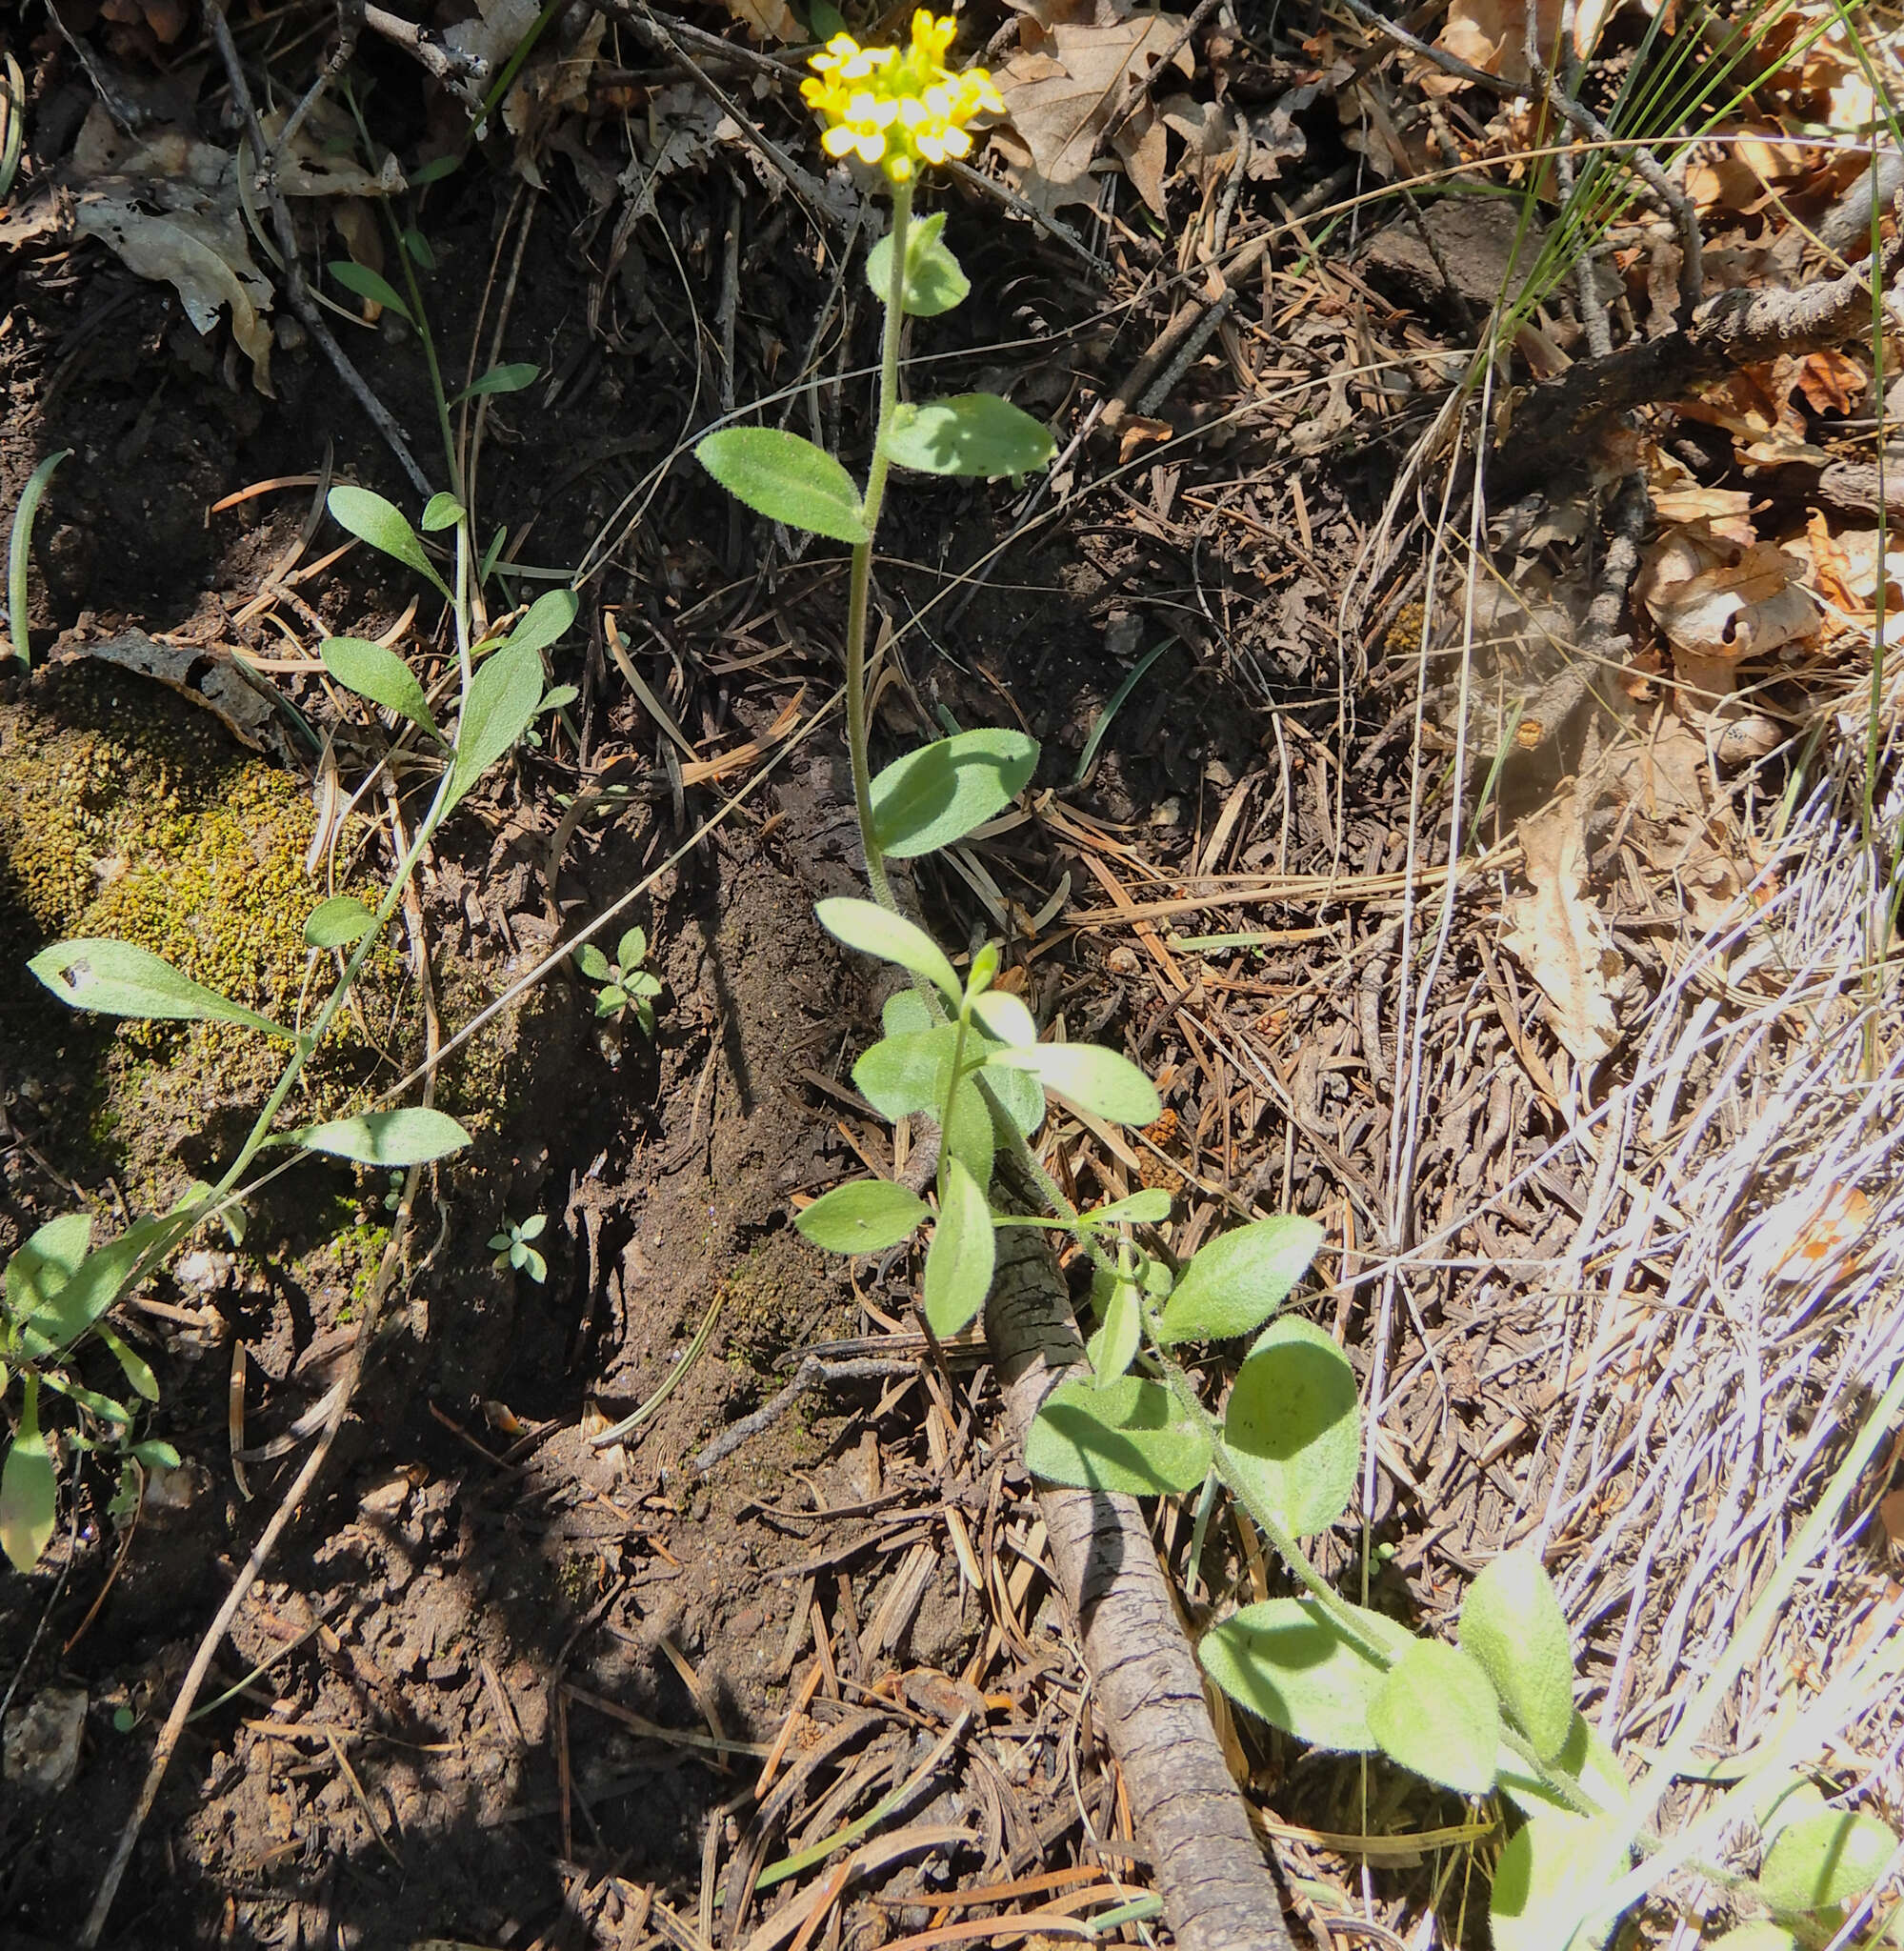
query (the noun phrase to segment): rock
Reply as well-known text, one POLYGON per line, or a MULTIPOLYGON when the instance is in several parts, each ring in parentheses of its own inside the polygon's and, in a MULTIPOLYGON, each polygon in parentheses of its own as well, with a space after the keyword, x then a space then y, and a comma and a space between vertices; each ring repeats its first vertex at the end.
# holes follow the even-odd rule
POLYGON ((4 1739, 4 1780, 29 1791, 50 1795, 64 1791, 77 1773, 88 1699, 85 1690, 48 1687, 8 1720, 4 1739))

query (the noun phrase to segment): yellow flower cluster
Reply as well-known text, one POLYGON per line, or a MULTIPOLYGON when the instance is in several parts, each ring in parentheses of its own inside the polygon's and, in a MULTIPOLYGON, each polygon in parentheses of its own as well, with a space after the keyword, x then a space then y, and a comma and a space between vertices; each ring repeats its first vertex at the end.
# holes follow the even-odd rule
POLYGON ((817 76, 802 83, 802 96, 826 124, 821 146, 835 159, 855 153, 867 165, 879 165, 895 185, 911 182, 920 162, 935 164, 969 154, 972 142, 965 125, 982 112, 1003 113, 1004 104, 985 69, 951 72, 943 63, 955 30, 955 20, 920 10, 913 14, 911 48, 862 48, 850 34, 837 34, 810 62, 817 76))

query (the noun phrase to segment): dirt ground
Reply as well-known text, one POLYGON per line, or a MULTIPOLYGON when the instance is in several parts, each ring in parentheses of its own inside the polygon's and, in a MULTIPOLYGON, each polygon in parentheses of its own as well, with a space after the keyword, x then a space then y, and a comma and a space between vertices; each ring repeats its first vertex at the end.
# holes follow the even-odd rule
MULTIPOLYGON (((544 151, 534 188, 496 134, 423 199, 428 306, 447 370, 532 359, 534 386, 485 404, 477 505, 513 563, 591 568, 551 675, 579 694, 459 811, 423 865, 417 907, 310 1087, 315 1110, 396 1082, 429 1048, 419 940, 444 1036, 508 999, 442 1066, 438 1096, 477 1136, 423 1198, 365 1381, 327 1471, 240 1611, 142 1837, 105 1941, 123 1946, 747 1945, 804 1852, 879 1804, 925 1839, 824 1941, 869 1948, 942 1922, 953 1885, 1015 1896, 1140 1863, 980 1345, 927 1347, 906 1261, 825 1262, 792 1230, 794 1201, 895 1157, 850 1079, 882 994, 813 922, 814 899, 858 890, 851 790, 836 720, 812 716, 838 682, 844 562, 743 515, 684 455, 697 427, 775 386, 823 327, 839 348, 810 412, 856 454, 872 312, 822 261, 822 219, 739 152, 718 151, 637 204, 607 115, 544 151), (568 958, 516 995, 551 944, 638 888, 632 907, 663 986, 655 1037, 601 1025, 568 958), (852 1365, 704 1472, 698 1453, 773 1398, 807 1357, 852 1365), (491 1236, 539 1214, 546 1279, 497 1266, 491 1236), (621 674, 628 659, 674 723, 665 728, 621 674), (681 744, 720 766, 684 785, 681 744)), ((1184 1196, 1178 1253, 1253 1211, 1322 1216, 1333 1295, 1314 1303, 1386 1411, 1365 1508, 1316 1550, 1331 1574, 1373 1552, 1370 1603, 1441 1623, 1473 1572, 1568 1489, 1590 1228, 1611 1198, 1529 987, 1487 920, 1452 929, 1417 1036, 1427 1116, 1402 1099, 1403 888, 1447 832, 1450 759, 1417 791, 1421 574, 1368 569, 1386 497, 1436 405, 1430 356, 1499 285, 1499 226, 1470 212, 1425 250, 1409 225, 1338 240, 1317 300, 1263 282, 1154 418, 1084 439, 1048 486, 906 483, 881 533, 874 615, 895 638, 874 693, 881 757, 952 725, 1020 724, 1043 745, 1026 813, 918 877, 921 907, 951 943, 993 936, 1040 1020, 1126 1050, 1158 1076, 1166 1116, 1132 1144, 1067 1127, 1051 1167, 1081 1197, 1159 1183, 1184 1196), (1426 1240, 1443 1256, 1399 1299, 1356 1280, 1367 1257, 1426 1240)), ((229 1036, 117 1030, 64 1013, 20 968, 54 935, 139 923, 212 942, 259 996, 296 997, 326 750, 351 786, 383 735, 310 661, 318 636, 400 628, 415 581, 312 516, 331 480, 420 499, 303 331, 280 310, 267 396, 244 358, 96 244, 46 234, 0 263, 0 506, 61 448, 31 553, 37 669, 0 690, 0 1247, 81 1206, 113 1227, 218 1166, 269 1085, 229 1036), (286 705, 246 744, 206 701, 206 672, 239 652, 286 705)), ((390 1236, 387 1175, 308 1161, 252 1200, 242 1242, 209 1236, 119 1312, 161 1391, 141 1431, 179 1449, 129 1524, 97 1460, 65 1457, 59 1535, 31 1577, 0 1568, 0 1676, 17 1701, 84 1697, 77 1768, 55 1793, 0 1796, 0 1948, 68 1943, 137 1797, 152 1740, 205 1626, 297 1466, 390 1236)), ((941 191, 974 299, 913 329, 942 388, 993 386, 1066 428, 1119 389, 1168 315, 1141 308, 1175 245, 1117 222, 1102 272, 969 185, 941 191)), ((1621 1613, 1640 1539, 1600 1558, 1652 1456, 1638 1359, 1593 1399, 1593 1478, 1547 1541, 1551 1565, 1587 1565, 1585 1672, 1617 1689, 1690 1630, 1673 1591, 1621 1613)), ((1226 1730, 1307 1915, 1359 1878, 1335 1832, 1458 1821, 1456 1799, 1379 1782, 1256 1730, 1226 1730)), ((1475 718, 1493 847, 1597 745, 1576 718, 1517 741, 1475 718)), ((443 463, 417 335, 392 315, 338 330, 433 479, 443 463)), ((56 172, 93 99, 86 74, 51 36, 30 50, 33 158, 56 172)), ((1328 195, 1351 157, 1326 101, 1284 173, 1249 181, 1237 225, 1328 195)), ((408 152, 436 128, 411 65, 367 42, 375 139, 408 152)), ((371 795, 343 831, 339 886, 372 884, 391 861, 391 807, 371 795)), ((1675 965, 1644 901, 1619 914, 1635 993, 1666 989, 1675 965)), ((1201 1607, 1267 1589, 1253 1537, 1213 1543, 1201 1607)), ((1609 895, 1648 818, 1623 802, 1588 835, 1609 895)), ((171 110, 215 133, 217 88, 166 61, 171 110)), ((1491 669, 1536 699, 1553 677, 1530 629, 1491 669)), ((1434 1874, 1410 1858, 1381 1886, 1395 1927, 1434 1874)), ((421 659, 449 649, 427 612, 406 640, 421 659)), ((1653 1576, 1704 1562, 1676 1530, 1653 1576)), ((1767 1172, 1811 1171, 1796 1131, 1767 1172)), ((1189 1542, 1175 1511, 1157 1519, 1166 1557, 1189 1542)))

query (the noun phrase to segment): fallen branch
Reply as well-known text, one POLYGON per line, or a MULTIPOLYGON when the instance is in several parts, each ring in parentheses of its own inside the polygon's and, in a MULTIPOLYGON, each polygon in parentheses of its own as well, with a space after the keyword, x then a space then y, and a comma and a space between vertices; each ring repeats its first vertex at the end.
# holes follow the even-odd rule
MULTIPOLYGON (((1734 290, 1716 296, 1694 324, 1653 340, 1630 342, 1609 355, 1578 364, 1560 378, 1533 389, 1515 410, 1515 426, 1520 434, 1489 466, 1490 489, 1496 500, 1510 503, 1537 486, 1575 473, 1602 449, 1617 416, 1633 409, 1683 396, 1742 366, 1834 348, 1873 326, 1873 269, 1864 267, 1797 291, 1734 290)), ((1879 292, 1891 286, 1904 261, 1904 230, 1899 231, 1875 272, 1879 292)))
MULTIPOLYGON (((1198 1671, 1139 1505, 1133 1497, 1042 1485, 1040 1504, 1063 1597, 1076 1620, 1093 1695, 1124 1780, 1138 1840, 1149 1854, 1164 1913, 1180 1951, 1293 1951, 1273 1880, 1213 1728, 1198 1671)), ((1020 1449, 1037 1408, 1084 1356, 1063 1281, 1040 1229, 1012 1226, 999 1231, 996 1274, 986 1315, 987 1335, 997 1358, 1009 1425, 1020 1449)))

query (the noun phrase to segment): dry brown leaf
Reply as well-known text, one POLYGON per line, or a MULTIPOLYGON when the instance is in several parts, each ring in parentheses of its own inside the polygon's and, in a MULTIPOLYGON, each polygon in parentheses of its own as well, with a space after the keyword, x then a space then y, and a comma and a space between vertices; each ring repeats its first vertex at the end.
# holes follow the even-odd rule
MULTIPOLYGON (((1453 0, 1436 45, 1476 69, 1515 82, 1530 78, 1526 53, 1529 26, 1529 0, 1453 0)), ((1573 43, 1581 59, 1590 55, 1607 21, 1622 0, 1581 0, 1573 14, 1573 43)), ((1532 30, 1543 59, 1552 62, 1559 45, 1563 15, 1562 0, 1537 0, 1532 30)), ((1457 87, 1463 85, 1454 77, 1440 77, 1457 87)), ((1434 87, 1431 92, 1449 92, 1447 87, 1434 87)))
MULTIPOLYGON (((1050 214, 1069 203, 1093 201, 1092 168, 1104 131, 1134 81, 1141 82, 1177 41, 1184 22, 1175 14, 1156 13, 1098 24, 1061 20, 1022 30, 1021 50, 994 76, 1012 126, 993 131, 992 142, 1012 169, 1014 186, 1027 201, 1050 214)), ((1112 140, 1134 187, 1152 210, 1161 216, 1164 128, 1152 105, 1143 101, 1112 140)), ((1179 47, 1172 62, 1189 78, 1194 65, 1187 50, 1179 47)))
POLYGON ((1809 1184, 1787 1197, 1765 1217, 1760 1234, 1759 1253, 1769 1263, 1773 1277, 1784 1282, 1813 1282, 1824 1275, 1834 1284, 1856 1269, 1857 1259, 1850 1254, 1870 1224, 1874 1207, 1869 1197, 1856 1187, 1834 1180, 1821 1190, 1809 1184))
POLYGON ((1576 794, 1569 791, 1539 813, 1522 820, 1518 830, 1531 894, 1511 899, 1507 909, 1513 925, 1504 943, 1544 993, 1550 1021, 1562 1046, 1581 1064, 1594 1063, 1612 1052, 1619 1031, 1612 995, 1623 966, 1601 911, 1584 897, 1585 855, 1584 807, 1576 794))
POLYGON ((1649 447, 1645 460, 1648 493, 1657 518, 1668 526, 1706 521, 1714 534, 1749 546, 1757 537, 1749 514, 1754 498, 1751 491, 1705 487, 1680 460, 1656 447, 1649 447))
POLYGON ((1823 632, 1820 610, 1800 581, 1805 564, 1774 545, 1758 542, 1747 545, 1714 533, 1709 518, 1671 529, 1648 553, 1633 590, 1674 647, 1723 659, 1760 654, 1784 645, 1814 641, 1823 632))
POLYGON ((1866 391, 1870 376, 1863 365, 1840 352, 1826 350, 1811 353, 1798 361, 1794 384, 1816 412, 1851 413, 1866 391))

